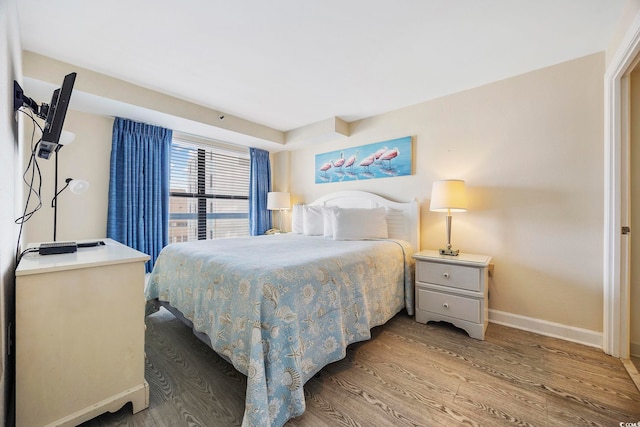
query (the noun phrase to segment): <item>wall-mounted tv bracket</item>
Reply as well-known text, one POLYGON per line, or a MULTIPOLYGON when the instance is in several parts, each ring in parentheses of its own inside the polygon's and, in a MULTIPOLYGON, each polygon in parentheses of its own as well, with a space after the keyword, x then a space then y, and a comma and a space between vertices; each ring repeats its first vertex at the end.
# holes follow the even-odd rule
POLYGON ((24 106, 27 107, 33 111, 37 116, 43 119, 47 118, 48 111, 49 109, 49 105, 43 102, 39 108, 38 104, 33 99, 25 95, 23 90, 17 81, 14 80, 14 111, 20 110, 19 109, 24 106))

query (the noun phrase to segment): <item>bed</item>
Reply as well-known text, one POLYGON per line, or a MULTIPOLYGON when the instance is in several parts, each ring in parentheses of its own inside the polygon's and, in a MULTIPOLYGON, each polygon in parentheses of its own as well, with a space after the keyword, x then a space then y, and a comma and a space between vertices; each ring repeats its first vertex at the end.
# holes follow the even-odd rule
POLYGON ((247 377, 243 426, 281 426, 290 418, 301 415, 305 409, 303 385, 326 365, 344 358, 349 344, 371 338, 370 329, 386 322, 403 309, 413 315, 413 252, 419 249, 419 208, 417 202, 397 203, 370 193, 355 191, 345 191, 330 194, 309 204, 306 209, 333 213, 334 238, 324 235, 308 235, 292 233, 234 239, 209 240, 168 245, 159 255, 145 291, 147 299, 163 305, 192 328, 196 335, 247 377), (352 231, 344 226, 342 232, 336 217, 365 211, 382 213, 389 238, 334 240, 352 231))

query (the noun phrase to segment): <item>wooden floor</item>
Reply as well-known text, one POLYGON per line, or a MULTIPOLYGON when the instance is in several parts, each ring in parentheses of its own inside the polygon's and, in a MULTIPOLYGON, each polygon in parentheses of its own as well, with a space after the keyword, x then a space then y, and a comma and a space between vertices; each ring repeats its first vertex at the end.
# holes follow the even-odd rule
MULTIPOLYGON (((289 421, 286 426, 447 426, 451 425, 488 426, 512 425, 523 426, 613 426, 640 421, 640 395, 620 361, 605 354, 600 350, 493 324, 489 326, 485 342, 472 339, 463 332, 445 324, 418 324, 406 315, 400 314, 385 325, 374 329, 372 340, 349 346, 347 358, 327 367, 305 385, 307 408, 303 416, 289 421)), ((132 416, 130 403, 115 414, 104 414, 82 426, 232 426, 241 424, 246 386, 246 378, 192 335, 191 331, 164 309, 148 317, 146 339, 147 364, 146 377, 150 385, 150 408, 132 416)))

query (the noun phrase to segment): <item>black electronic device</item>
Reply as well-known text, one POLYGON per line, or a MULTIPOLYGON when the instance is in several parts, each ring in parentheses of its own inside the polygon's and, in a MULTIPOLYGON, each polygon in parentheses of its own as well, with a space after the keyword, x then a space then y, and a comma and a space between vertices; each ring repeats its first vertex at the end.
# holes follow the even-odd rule
POLYGON ((89 241, 91 242, 86 242, 78 243, 77 246, 79 248, 88 248, 92 247, 105 246, 105 242, 103 241, 89 241))
POLYGON ((14 80, 14 110, 18 110, 20 107, 25 106, 30 108, 35 114, 44 119, 47 117, 40 116, 38 104, 31 98, 25 95, 24 94, 23 90, 16 80, 14 80))
POLYGON ((14 110, 18 110, 20 107, 25 106, 29 108, 39 117, 45 120, 42 137, 38 147, 37 156, 48 160, 52 154, 60 148, 59 141, 76 77, 77 73, 73 72, 65 76, 61 87, 57 89, 53 92, 50 104, 42 103, 39 108, 37 104, 33 99, 25 95, 22 89, 18 83, 14 80, 14 110))
POLYGON ((38 149, 38 157, 48 159, 52 152, 59 150, 59 141, 75 80, 77 74, 74 72, 65 76, 62 86, 54 91, 52 96, 51 103, 49 104, 42 137, 38 149))
POLYGON ((50 243, 44 243, 40 244, 38 251, 40 255, 48 255, 70 253, 74 253, 78 250, 78 246, 76 242, 52 242, 50 243))

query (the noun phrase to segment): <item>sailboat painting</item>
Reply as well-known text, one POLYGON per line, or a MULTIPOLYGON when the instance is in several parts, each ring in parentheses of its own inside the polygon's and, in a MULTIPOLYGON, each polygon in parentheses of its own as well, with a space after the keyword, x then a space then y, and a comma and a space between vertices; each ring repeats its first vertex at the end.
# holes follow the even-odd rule
POLYGON ((344 182, 349 181, 411 175, 412 171, 412 138, 408 136, 386 141, 319 154, 315 155, 315 183, 344 182))

